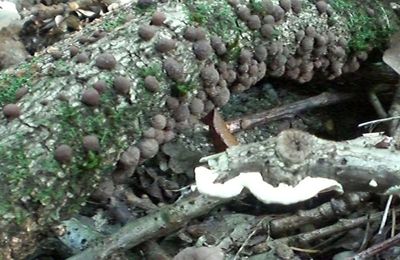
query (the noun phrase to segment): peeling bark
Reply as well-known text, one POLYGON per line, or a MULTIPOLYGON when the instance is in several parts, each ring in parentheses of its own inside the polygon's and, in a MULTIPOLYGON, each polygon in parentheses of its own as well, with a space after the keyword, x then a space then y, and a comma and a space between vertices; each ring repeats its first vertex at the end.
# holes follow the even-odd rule
MULTIPOLYGON (((47 228, 51 224, 76 212, 88 196, 97 186, 102 177, 119 167, 132 173, 139 160, 134 157, 129 165, 116 164, 125 150, 140 148, 140 162, 154 156, 159 146, 170 140, 174 132, 190 127, 190 123, 205 114, 213 108, 223 106, 229 99, 230 91, 242 91, 250 87, 266 75, 270 76, 291 78, 303 82, 310 80, 316 72, 330 79, 355 69, 360 61, 365 59, 365 53, 377 43, 359 38, 358 29, 348 25, 359 22, 350 19, 367 15, 368 4, 353 10, 346 10, 341 6, 336 6, 328 13, 320 13, 312 1, 303 1, 302 11, 282 13, 277 9, 267 9, 258 1, 240 1, 237 7, 233 1, 173 1, 148 7, 130 6, 107 15, 49 49, 13 71, 5 72, 0 75, 0 104, 16 103, 22 112, 18 118, 0 115, 0 217, 0 256, 5 259, 14 258, 21 259, 35 247, 36 235, 47 228), (145 130, 155 126, 151 119, 160 114, 165 116, 170 123, 151 136, 145 136, 145 130), (99 81, 106 82, 105 87, 97 88, 101 98, 92 102, 82 98, 83 92, 99 81), (257 24, 257 19, 275 16, 271 35, 264 31, 263 36, 257 24), (91 150, 84 146, 83 139, 89 135, 98 137, 100 150, 91 150), (149 25, 155 10, 165 14, 166 19, 162 26, 149 25), (146 78, 151 76, 157 79, 159 91, 150 91, 146 78), (99 64, 98 57, 106 52, 115 58, 116 64, 109 60, 103 65, 99 64), (203 110, 195 113, 191 105, 194 98, 200 99, 204 106, 203 110), (201 27, 205 34, 196 30, 192 36, 184 36, 190 26, 201 27), (64 144, 72 150, 56 157, 55 151, 64 144), (171 48, 167 46, 156 47, 165 38, 175 40, 171 48), (314 40, 317 47, 315 35, 320 35, 321 47, 327 47, 314 52, 314 40), (103 28, 108 31, 106 37, 96 39, 96 31, 103 28), (246 5, 252 12, 251 18, 238 10, 246 5), (29 92, 24 95, 17 91, 22 87, 27 87, 29 92), (75 57, 70 47, 74 45, 79 49, 75 57), (115 81, 121 75, 127 82, 115 81), (81 40, 89 35, 93 41, 81 40), (89 57, 86 62, 79 53, 89 57)), ((378 32, 388 32, 386 20, 390 20, 389 10, 383 14, 371 16, 367 20, 375 33, 370 40, 375 41, 378 32)), ((379 13, 382 9, 373 5, 376 1, 370 1, 372 11, 379 13)))

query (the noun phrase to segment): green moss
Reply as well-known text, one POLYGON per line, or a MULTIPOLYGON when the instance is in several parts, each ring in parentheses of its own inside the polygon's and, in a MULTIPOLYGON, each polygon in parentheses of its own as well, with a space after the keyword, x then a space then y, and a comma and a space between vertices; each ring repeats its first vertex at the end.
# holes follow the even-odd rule
POLYGON ((359 4, 355 1, 343 0, 337 0, 329 2, 333 8, 341 17, 345 17, 347 20, 347 28, 351 35, 349 43, 349 48, 353 51, 362 51, 366 50, 370 47, 381 47, 386 42, 388 37, 395 29, 396 25, 391 23, 395 19, 392 19, 389 9, 384 7, 379 1, 373 0, 359 4), (374 11, 376 12, 374 16, 370 16, 367 11, 368 2, 372 6, 374 11))
POLYGON ((57 115, 52 119, 52 125, 57 133, 54 146, 44 150, 33 151, 25 146, 25 136, 17 135, 13 138, 19 145, 14 147, 0 146, 0 164, 3 171, 0 175, 3 182, 0 187, 0 196, 2 200, 0 204, 0 212, 7 212, 11 220, 16 221, 20 224, 34 212, 40 211, 41 219, 54 219, 61 215, 69 214, 77 210, 104 174, 113 169, 115 155, 110 155, 110 150, 116 153, 127 148, 138 134, 135 122, 138 117, 138 107, 129 105, 117 107, 118 101, 114 92, 110 90, 102 95, 102 104, 96 109, 82 105, 72 106, 65 102, 55 101, 59 103, 57 115), (59 144, 67 144, 73 148, 73 161, 66 165, 61 165, 53 158, 53 151, 59 144), (105 152, 86 152, 82 146, 83 137, 89 134, 96 134, 100 140, 100 146, 108 149, 107 158, 105 152), (21 204, 22 197, 29 201, 29 206, 21 204), (29 165, 33 157, 36 161, 34 165, 29 165), (13 205, 12 209, 8 205, 13 205))
POLYGON ((227 44, 228 61, 229 60, 235 61, 238 59, 242 49, 239 44, 240 40, 238 36, 236 39, 229 44, 227 44))
POLYGON ((232 8, 227 2, 223 1, 211 1, 189 0, 184 2, 187 8, 189 19, 194 23, 206 27, 210 33, 220 36, 224 41, 229 43, 235 35, 240 34, 244 29, 237 25, 236 16, 235 12, 232 8))
POLYGON ((261 1, 254 0, 250 0, 249 3, 249 8, 256 13, 261 15, 265 15, 266 13, 266 11, 264 7, 263 6, 261 1))
POLYGON ((53 76, 57 76, 59 77, 68 75, 71 73, 71 69, 69 63, 68 63, 64 60, 57 60, 54 62, 55 68, 54 66, 54 71, 52 72, 53 76))
POLYGON ((125 24, 126 20, 126 14, 124 13, 120 13, 114 18, 110 20, 105 20, 103 24, 102 23, 102 27, 105 31, 109 32, 122 25, 125 24))
POLYGON ((25 86, 29 88, 32 84, 36 69, 36 64, 37 60, 33 58, 30 62, 22 64, 17 67, 18 74, 13 74, 4 72, 0 74, 0 107, 8 103, 12 103, 16 101, 15 96, 16 92, 22 87, 25 86))
POLYGON ((153 76, 157 78, 159 81, 162 77, 162 69, 160 64, 158 63, 151 63, 153 64, 149 64, 140 68, 139 69, 136 73, 139 77, 143 78, 143 79, 148 76, 153 76))
POLYGON ((156 9, 156 5, 154 4, 146 5, 148 6, 144 5, 135 4, 134 6, 133 4, 133 10, 134 10, 136 14, 143 15, 147 14, 148 13, 153 13, 156 9))
POLYGON ((196 85, 189 83, 177 83, 172 86, 171 93, 174 96, 184 96, 191 92, 195 89, 196 89, 196 85))
POLYGON ((73 144, 79 146, 83 136, 91 134, 97 135, 100 141, 100 145, 103 147, 108 147, 113 146, 117 149, 122 150, 127 148, 129 142, 134 140, 128 140, 128 143, 115 135, 117 134, 121 136, 134 136, 138 131, 132 127, 136 117, 135 109, 127 105, 126 107, 117 109, 117 102, 116 95, 110 90, 101 95, 101 104, 98 112, 90 108, 73 107, 68 104, 62 104, 59 115, 62 120, 60 123, 61 129, 59 137, 59 142, 62 143, 73 144), (130 126, 127 124, 133 124, 130 126))

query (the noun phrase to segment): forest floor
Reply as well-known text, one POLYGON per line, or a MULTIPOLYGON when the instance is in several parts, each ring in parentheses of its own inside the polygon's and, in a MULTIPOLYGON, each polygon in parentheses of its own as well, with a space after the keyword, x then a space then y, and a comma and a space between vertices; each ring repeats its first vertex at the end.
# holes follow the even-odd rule
MULTIPOLYGON (((340 194, 330 191, 306 201, 288 205, 271 204, 267 206, 251 195, 241 196, 235 199, 219 202, 218 206, 196 218, 182 216, 181 222, 176 228, 153 230, 139 245, 132 248, 128 245, 120 246, 125 250, 112 255, 110 259, 223 259, 223 254, 230 259, 348 259, 356 256, 360 259, 376 256, 380 259, 393 259, 400 255, 397 218, 397 198, 362 192, 340 194)), ((360 86, 350 76, 327 82, 318 80, 310 82, 300 88, 297 83, 267 78, 248 91, 233 96, 228 104, 219 112, 222 120, 239 145, 265 141, 286 129, 295 128, 325 139, 336 141, 350 140, 371 132, 387 132, 387 124, 374 124, 359 128, 359 124, 379 119, 376 109, 368 95, 359 95, 360 86), (235 122, 239 119, 246 119, 250 123, 246 129, 235 129, 235 122)), ((80 252, 104 238, 121 234, 121 228, 146 216, 153 216, 169 207, 174 207, 192 195, 191 186, 194 182, 193 165, 198 164, 198 154, 189 154, 178 145, 163 147, 164 153, 176 159, 173 167, 176 172, 162 171, 167 158, 160 156, 140 167, 132 178, 130 184, 118 185, 111 179, 105 180, 101 190, 95 193, 78 215, 64 222, 47 235, 31 259, 65 259, 74 255, 79 259, 80 252)), ((23 47, 8 56, 20 57, 12 62, 18 63, 74 32, 107 10, 108 5, 92 3, 88 9, 78 9, 72 13, 57 12, 62 1, 49 1, 38 4, 33 1, 9 1, 17 3, 22 18, 14 20, 16 29, 3 30, 2 39, 15 39, 17 35, 23 47)), ((383 107, 387 109, 391 104, 396 81, 396 74, 393 81, 384 83, 392 89, 378 94, 383 107)), ((219 142, 230 142, 219 135, 208 138, 209 146, 219 142)), ((152 230, 157 221, 148 221, 139 228, 152 230)), ((362 68, 353 78, 363 78, 362 68)), ((220 132, 218 124, 214 120, 210 124, 220 132)), ((3 69, 13 64, 2 63, 3 69)), ((366 62, 371 64, 375 62, 372 58, 366 62)), ((9 52, 0 49, 0 54, 9 52)))

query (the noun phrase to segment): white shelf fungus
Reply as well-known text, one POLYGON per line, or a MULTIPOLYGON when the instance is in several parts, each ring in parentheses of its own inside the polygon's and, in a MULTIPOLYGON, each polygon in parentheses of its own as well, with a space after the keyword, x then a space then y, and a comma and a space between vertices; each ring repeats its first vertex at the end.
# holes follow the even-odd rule
POLYGON ((203 194, 219 198, 231 198, 240 194, 243 188, 247 188, 257 199, 266 204, 274 203, 288 205, 307 200, 315 196, 322 191, 335 190, 342 193, 343 191, 341 184, 332 179, 317 177, 307 177, 302 180, 294 187, 283 183, 281 183, 276 187, 264 181, 260 173, 258 172, 247 172, 241 173, 237 176, 223 183, 213 183, 218 178, 219 174, 214 171, 202 166, 195 168, 195 178, 198 191, 203 194))

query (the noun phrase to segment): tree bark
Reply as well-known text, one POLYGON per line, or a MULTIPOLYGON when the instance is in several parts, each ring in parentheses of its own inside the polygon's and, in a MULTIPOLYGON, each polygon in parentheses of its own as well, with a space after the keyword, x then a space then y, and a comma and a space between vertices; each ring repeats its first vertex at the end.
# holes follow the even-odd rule
POLYGON ((326 9, 316 6, 313 1, 302 1, 301 10, 296 5, 279 7, 277 0, 271 8, 268 1, 174 1, 149 5, 127 6, 88 25, 82 30, 39 54, 28 63, 0 75, 0 104, 4 107, 0 120, 0 197, 0 256, 5 259, 21 259, 34 249, 37 235, 54 222, 69 216, 77 211, 102 178, 116 169, 132 174, 138 164, 156 155, 160 146, 169 141, 178 130, 190 128, 192 123, 215 107, 220 107, 228 102, 230 93, 248 89, 265 76, 288 78, 303 82, 309 81, 316 74, 331 78, 356 70, 370 49, 380 44, 392 29, 390 9, 382 9, 378 1, 369 1, 360 6, 355 1, 343 0, 326 9), (108 30, 105 37, 100 39, 98 29, 108 30), (159 13, 155 14, 156 10, 166 16, 165 22, 159 13), (73 45, 78 48, 78 54, 74 55, 73 45), (17 106, 5 106, 11 103, 17 106))

